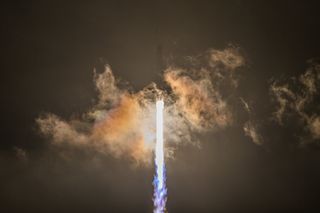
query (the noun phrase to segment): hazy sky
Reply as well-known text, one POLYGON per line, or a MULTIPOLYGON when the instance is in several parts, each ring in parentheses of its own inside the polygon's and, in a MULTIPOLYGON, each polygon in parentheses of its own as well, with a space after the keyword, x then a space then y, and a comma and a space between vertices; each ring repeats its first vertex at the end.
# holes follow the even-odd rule
MULTIPOLYGON (((167 160, 168 212, 280 212, 289 211, 306 212, 311 209, 320 208, 318 200, 320 191, 320 155, 317 118, 319 111, 319 93, 312 93, 312 100, 304 111, 296 107, 301 97, 310 97, 308 91, 302 90, 301 75, 316 66, 320 51, 320 18, 317 1, 161 1, 105 1, 98 2, 67 1, 13 1, 1 4, 1 91, 0 194, 0 212, 152 212, 152 181, 154 172, 152 166, 134 167, 129 160, 69 146, 63 147, 52 146, 50 140, 40 134, 35 120, 44 113, 53 113, 64 119, 80 116, 98 100, 93 80, 93 69, 101 70, 104 64, 110 64, 115 76, 128 83, 131 91, 138 91, 153 81, 167 89, 161 74, 164 68, 173 64, 184 66, 185 58, 199 56, 210 49, 223 50, 231 46, 237 48, 246 61, 238 80, 239 86, 231 94, 244 99, 251 109, 249 114, 241 101, 232 101, 231 109, 237 113, 234 123, 220 131, 211 131, 196 135, 201 147, 190 145, 180 146, 175 152, 175 159, 167 160), (257 129, 263 143, 256 143, 244 133, 243 126, 247 121, 257 129), (273 117, 281 100, 288 104, 282 124, 273 117), (280 101, 270 90, 274 82, 284 94, 280 101), (295 97, 282 90, 286 84, 295 97), (308 130, 310 121, 314 128, 308 130)), ((319 67, 313 70, 320 71, 319 67)))

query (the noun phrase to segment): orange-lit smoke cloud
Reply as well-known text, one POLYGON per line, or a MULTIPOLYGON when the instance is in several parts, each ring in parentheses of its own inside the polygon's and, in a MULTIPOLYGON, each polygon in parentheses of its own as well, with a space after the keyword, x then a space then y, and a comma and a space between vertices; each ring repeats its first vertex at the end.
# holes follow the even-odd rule
POLYGON ((277 104, 277 108, 273 115, 274 119, 281 125, 285 125, 290 118, 294 117, 299 119, 299 123, 303 125, 302 127, 307 135, 301 139, 303 143, 316 139, 320 139, 320 115, 314 111, 318 110, 313 107, 317 106, 316 99, 319 95, 320 68, 319 64, 311 60, 309 68, 302 74, 298 77, 293 77, 289 80, 281 84, 279 81, 274 81, 270 87, 270 91, 274 99, 277 104))
POLYGON ((51 138, 52 144, 58 146, 69 145, 92 150, 105 154, 110 154, 116 157, 128 158, 137 163, 151 163, 151 155, 154 148, 155 130, 155 104, 156 98, 161 96, 165 100, 164 123, 165 140, 167 145, 166 154, 173 156, 173 150, 181 143, 193 142, 193 133, 220 129, 232 125, 233 115, 228 103, 221 93, 221 85, 227 84, 233 89, 237 87, 236 69, 244 65, 244 60, 237 48, 229 47, 224 50, 211 50, 199 58, 192 61, 198 65, 187 68, 171 67, 164 71, 164 81, 170 86, 170 91, 164 91, 157 88, 156 84, 152 83, 139 92, 132 92, 126 89, 119 89, 118 82, 108 65, 103 73, 94 73, 94 80, 98 93, 98 99, 96 104, 79 118, 66 121, 53 114, 46 114, 36 119, 41 133, 51 138))

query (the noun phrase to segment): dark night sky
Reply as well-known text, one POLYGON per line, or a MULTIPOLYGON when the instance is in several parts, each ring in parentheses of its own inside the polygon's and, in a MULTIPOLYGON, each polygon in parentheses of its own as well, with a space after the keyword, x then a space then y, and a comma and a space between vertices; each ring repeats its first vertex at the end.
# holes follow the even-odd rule
MULTIPOLYGON (((111 65, 116 76, 129 82, 134 89, 141 89, 152 81, 163 84, 158 68, 157 49, 161 46, 164 58, 195 55, 212 48, 223 49, 230 43, 240 47, 248 61, 240 93, 255 103, 257 119, 265 117, 272 111, 268 90, 268 83, 271 78, 301 74, 306 68, 308 59, 320 56, 320 24, 319 5, 314 1, 159 1, 105 1, 98 2, 88 1, 9 1, 1 4, 1 114, 0 173, 0 212, 152 212, 152 168, 134 168, 126 161, 107 156, 93 157, 81 152, 67 161, 57 157, 47 141, 38 134, 34 119, 44 112, 52 112, 66 119, 91 107, 96 95, 92 79, 92 70, 102 61, 111 65), (26 150, 27 158, 17 155, 17 148, 26 150)), ((316 143, 306 147, 300 147, 291 129, 270 123, 262 130, 267 142, 264 146, 257 146, 245 137, 237 125, 218 133, 207 134, 200 137, 202 149, 186 146, 177 151, 175 160, 168 161, 168 212, 306 212, 319 208, 320 181, 320 149, 316 143)))

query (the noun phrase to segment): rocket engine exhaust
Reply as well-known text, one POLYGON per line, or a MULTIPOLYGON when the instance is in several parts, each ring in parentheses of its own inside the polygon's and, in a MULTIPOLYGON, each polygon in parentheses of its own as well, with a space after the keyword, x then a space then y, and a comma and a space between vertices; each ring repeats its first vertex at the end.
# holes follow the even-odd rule
POLYGON ((154 187, 154 196, 153 200, 154 204, 154 213, 164 213, 166 209, 167 194, 166 181, 165 163, 164 160, 163 127, 163 115, 164 103, 161 99, 156 101, 156 137, 155 160, 155 166, 156 172, 153 183, 154 187))

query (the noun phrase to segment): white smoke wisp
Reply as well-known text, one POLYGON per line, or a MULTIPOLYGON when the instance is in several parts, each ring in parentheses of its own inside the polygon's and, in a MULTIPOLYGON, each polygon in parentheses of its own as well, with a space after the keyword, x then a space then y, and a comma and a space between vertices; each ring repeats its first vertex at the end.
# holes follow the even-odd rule
POLYGON ((257 145, 261 145, 263 144, 263 140, 261 135, 258 133, 257 128, 254 122, 252 121, 248 121, 244 124, 243 129, 244 131, 246 136, 250 137, 253 142, 257 145))
POLYGON ((244 134, 252 140, 252 142, 256 144, 257 145, 262 145, 263 143, 263 138, 261 134, 259 132, 258 123, 254 118, 252 108, 241 96, 240 99, 244 109, 248 115, 248 120, 243 124, 243 128, 244 134))

